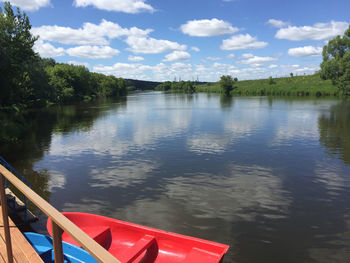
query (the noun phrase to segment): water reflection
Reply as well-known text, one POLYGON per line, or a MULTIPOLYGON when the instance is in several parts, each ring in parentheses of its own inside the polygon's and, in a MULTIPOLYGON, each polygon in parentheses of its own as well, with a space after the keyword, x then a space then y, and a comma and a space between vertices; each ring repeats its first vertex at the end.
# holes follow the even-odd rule
POLYGON ((221 174, 217 175, 211 174, 186 174, 183 176, 168 180, 167 191, 166 195, 173 200, 177 200, 185 205, 187 211, 195 217, 202 218, 219 218, 229 222, 240 221, 253 221, 258 214, 249 212, 249 210, 260 211, 262 216, 273 219, 278 218, 285 218, 288 214, 288 208, 290 200, 286 191, 282 189, 282 184, 280 178, 273 174, 272 170, 264 167, 231 165, 227 176, 221 174), (228 202, 228 200, 234 200, 234 202, 228 202))
POLYGON ((117 187, 126 188, 132 184, 141 184, 147 180, 147 175, 152 173, 157 166, 157 163, 154 161, 148 161, 144 160, 143 162, 138 161, 125 160, 117 163, 116 162, 114 166, 110 167, 96 168, 91 170, 91 174, 93 181, 90 185, 92 187, 104 188, 113 187, 117 187))
POLYGON ((239 97, 223 98, 216 94, 182 94, 143 93, 129 96, 127 101, 108 101, 60 107, 27 113, 25 125, 26 129, 18 143, 1 144, 0 151, 21 173, 30 178, 35 189, 60 210, 90 212, 167 230, 230 244, 231 249, 224 262, 341 262, 349 258, 350 244, 349 226, 350 218, 349 197, 350 183, 348 177, 350 173, 349 158, 349 103, 335 100, 285 99, 258 97, 239 97))
POLYGON ((318 124, 320 132, 320 141, 323 145, 327 147, 329 153, 333 155, 337 155, 343 160, 350 165, 350 101, 342 101, 336 105, 333 105, 328 112, 323 113, 318 120, 318 124))
POLYGON ((209 153, 216 154, 224 152, 226 148, 230 141, 230 138, 226 138, 221 135, 223 134, 202 134, 200 135, 195 135, 189 138, 188 139, 187 144, 190 151, 201 154, 202 153, 209 153))

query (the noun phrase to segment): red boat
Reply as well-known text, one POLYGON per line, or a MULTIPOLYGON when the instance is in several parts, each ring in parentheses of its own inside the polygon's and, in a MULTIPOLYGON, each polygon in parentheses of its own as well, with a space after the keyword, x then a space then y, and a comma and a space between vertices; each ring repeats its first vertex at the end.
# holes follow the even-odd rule
MULTIPOLYGON (((225 254, 230 246, 201 239, 160 230, 138 225, 114 219, 93 214, 70 212, 64 212, 63 214, 118 259, 123 263, 139 262, 146 263, 213 263, 222 262, 225 254)), ((80 246, 65 231, 62 236, 63 241, 80 246)), ((48 232, 52 235, 50 218, 47 223, 48 232)))

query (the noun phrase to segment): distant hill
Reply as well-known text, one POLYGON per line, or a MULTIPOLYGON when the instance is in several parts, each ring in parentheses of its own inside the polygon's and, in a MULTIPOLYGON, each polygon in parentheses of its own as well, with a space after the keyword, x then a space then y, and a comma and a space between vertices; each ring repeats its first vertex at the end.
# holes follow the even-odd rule
POLYGON ((161 82, 150 81, 140 80, 129 79, 125 79, 128 90, 149 90, 154 90, 157 85, 161 84, 161 82))
MULTIPOLYGON (((164 82, 151 81, 139 80, 129 79, 125 79, 126 83, 127 86, 129 91, 138 90, 143 90, 141 91, 148 90, 154 90, 156 86, 164 82)), ((208 82, 204 82, 196 81, 194 82, 192 82, 196 85, 203 85, 208 84, 208 82)))

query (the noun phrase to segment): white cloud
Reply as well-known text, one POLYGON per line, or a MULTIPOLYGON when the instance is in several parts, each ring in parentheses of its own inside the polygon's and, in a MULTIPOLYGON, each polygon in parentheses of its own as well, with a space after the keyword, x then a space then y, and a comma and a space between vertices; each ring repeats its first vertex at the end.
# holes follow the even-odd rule
POLYGON ((219 57, 207 56, 209 57, 206 57, 202 60, 205 61, 215 61, 223 59, 219 57))
POLYGON ((72 61, 68 61, 67 64, 70 64, 80 66, 84 66, 88 68, 90 65, 89 63, 85 62, 72 61))
MULTIPOLYGON (((25 0, 10 0, 9 2, 13 5, 19 7, 23 10, 28 11, 37 11, 39 8, 48 6, 49 4, 50 6, 50 0, 29 0, 31 1, 25 0)), ((0 2, 4 2, 4 0, 0 0, 0 2)))
POLYGON ((232 53, 230 54, 229 54, 225 57, 228 58, 231 59, 229 58, 234 58, 235 56, 236 55, 232 53))
POLYGON ((255 56, 251 53, 245 53, 241 55, 241 58, 251 58, 255 56))
POLYGON ((162 53, 167 51, 180 50, 184 50, 187 48, 186 45, 180 45, 179 43, 170 41, 168 40, 160 40, 148 37, 129 36, 125 41, 130 47, 127 49, 135 53, 151 54, 155 54, 162 53))
POLYGON ((150 5, 145 3, 147 1, 145 0, 117 0, 119 1, 113 0, 75 0, 73 4, 77 7, 80 7, 93 6, 99 9, 110 11, 116 11, 134 14, 137 13, 148 11, 149 12, 153 12, 154 8, 150 5))
POLYGON ((229 39, 227 39, 223 40, 221 47, 221 49, 226 50, 238 50, 256 48, 262 48, 267 46, 269 44, 266 42, 259 41, 258 42, 257 37, 253 37, 248 34, 242 35, 244 34, 240 34, 240 35, 233 36, 229 39))
POLYGON ((278 58, 270 57, 264 57, 254 56, 253 54, 249 53, 245 54, 244 54, 240 57, 244 58, 240 60, 239 63, 244 64, 248 64, 257 67, 257 66, 261 66, 262 64, 274 61, 278 60, 276 59, 278 58))
POLYGON ((129 55, 128 57, 128 61, 137 62, 143 61, 145 59, 143 57, 139 56, 133 56, 129 55))
POLYGON ((80 46, 72 48, 66 50, 67 53, 71 56, 82 58, 93 59, 107 59, 117 55, 121 52, 120 51, 116 49, 114 49, 108 46, 80 46))
POLYGON ((243 57, 239 57, 239 62, 243 60, 245 63, 234 65, 227 63, 220 63, 216 62, 207 65, 201 64, 194 64, 182 62, 170 63, 160 63, 153 65, 147 65, 140 63, 117 63, 112 66, 99 65, 94 67, 93 71, 119 77, 138 79, 150 79, 159 81, 172 80, 176 77, 177 79, 188 80, 197 79, 197 75, 200 81, 218 81, 222 75, 230 75, 236 77, 241 80, 248 79, 256 79, 267 78, 270 76, 289 76, 290 72, 300 75, 305 73, 308 74, 312 73, 319 69, 319 65, 308 65, 297 67, 292 66, 294 65, 277 65, 273 63, 279 57, 257 57, 247 52, 243 57), (263 65, 271 62, 271 64, 263 65))
POLYGON ((228 34, 232 34, 238 31, 238 28, 234 27, 228 22, 214 18, 213 19, 193 20, 189 21, 185 24, 180 27, 181 31, 185 34, 192 36, 202 37, 215 36, 228 34))
POLYGON ((301 68, 299 68, 294 70, 294 72, 301 73, 311 73, 316 71, 320 69, 319 66, 305 66, 301 68))
POLYGON ((129 29, 123 28, 117 24, 103 19, 99 25, 90 23, 84 23, 82 28, 75 29, 68 27, 63 27, 55 25, 53 26, 48 26, 34 27, 31 31, 33 35, 39 35, 42 40, 51 41, 66 44, 93 45, 107 45, 111 39, 123 36, 146 36, 154 30, 148 29, 144 30, 134 27, 129 29))
POLYGON ((174 78, 174 76, 180 77, 185 80, 193 79, 192 77, 196 76, 194 72, 191 64, 176 62, 177 63, 168 64, 160 63, 156 65, 152 66, 146 65, 139 63, 127 64, 129 63, 117 63, 112 66, 107 66, 99 65, 94 67, 93 71, 109 75, 113 75, 117 77, 133 78, 138 79, 145 79, 145 76, 151 76, 151 79, 160 81, 169 80, 174 78))
POLYGON ((153 67, 137 63, 133 64, 123 63, 116 63, 112 66, 110 66, 98 65, 93 67, 93 71, 100 73, 102 73, 108 75, 113 75, 117 77, 134 78, 138 78, 146 72, 152 70, 153 67))
POLYGON ((316 56, 321 56, 322 52, 323 49, 321 47, 306 46, 302 47, 292 48, 288 50, 288 55, 296 57, 316 56))
POLYGON ((40 39, 36 41, 34 47, 34 51, 39 53, 41 57, 47 57, 45 58, 51 57, 51 58, 55 57, 64 56, 65 55, 65 51, 64 48, 56 48, 52 45, 50 43, 46 43, 40 39))
POLYGON ((198 52, 201 50, 197 47, 193 46, 192 48, 191 46, 191 50, 198 52))
POLYGON ((287 22, 286 22, 279 20, 274 19, 270 19, 266 22, 269 24, 273 26, 273 27, 280 28, 287 26, 291 23, 287 22))
POLYGON ((328 23, 318 23, 311 26, 300 26, 302 27, 291 26, 284 28, 279 29, 276 34, 275 37, 279 39, 284 39, 296 41, 307 40, 321 40, 330 38, 334 37, 338 35, 342 35, 349 25, 349 23, 345 22, 340 22, 332 21, 328 23))
POLYGON ((188 53, 184 51, 174 51, 171 53, 166 55, 165 58, 165 59, 162 60, 164 61, 171 61, 186 60, 190 59, 191 55, 188 53))

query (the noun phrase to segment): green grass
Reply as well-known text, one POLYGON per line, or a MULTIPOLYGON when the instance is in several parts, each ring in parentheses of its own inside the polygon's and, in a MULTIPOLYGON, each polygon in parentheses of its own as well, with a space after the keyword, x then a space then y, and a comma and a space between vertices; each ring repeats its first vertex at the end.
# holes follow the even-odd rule
MULTIPOLYGON (((269 79, 249 80, 237 82, 236 87, 231 93, 233 95, 245 95, 249 96, 260 95, 291 96, 338 96, 339 94, 338 88, 333 85, 330 80, 322 80, 318 74, 310 75, 278 78, 274 79, 271 85, 269 79)), ((209 83, 196 86, 196 92, 208 92, 221 93, 221 89, 218 82, 214 83, 209 83)))

